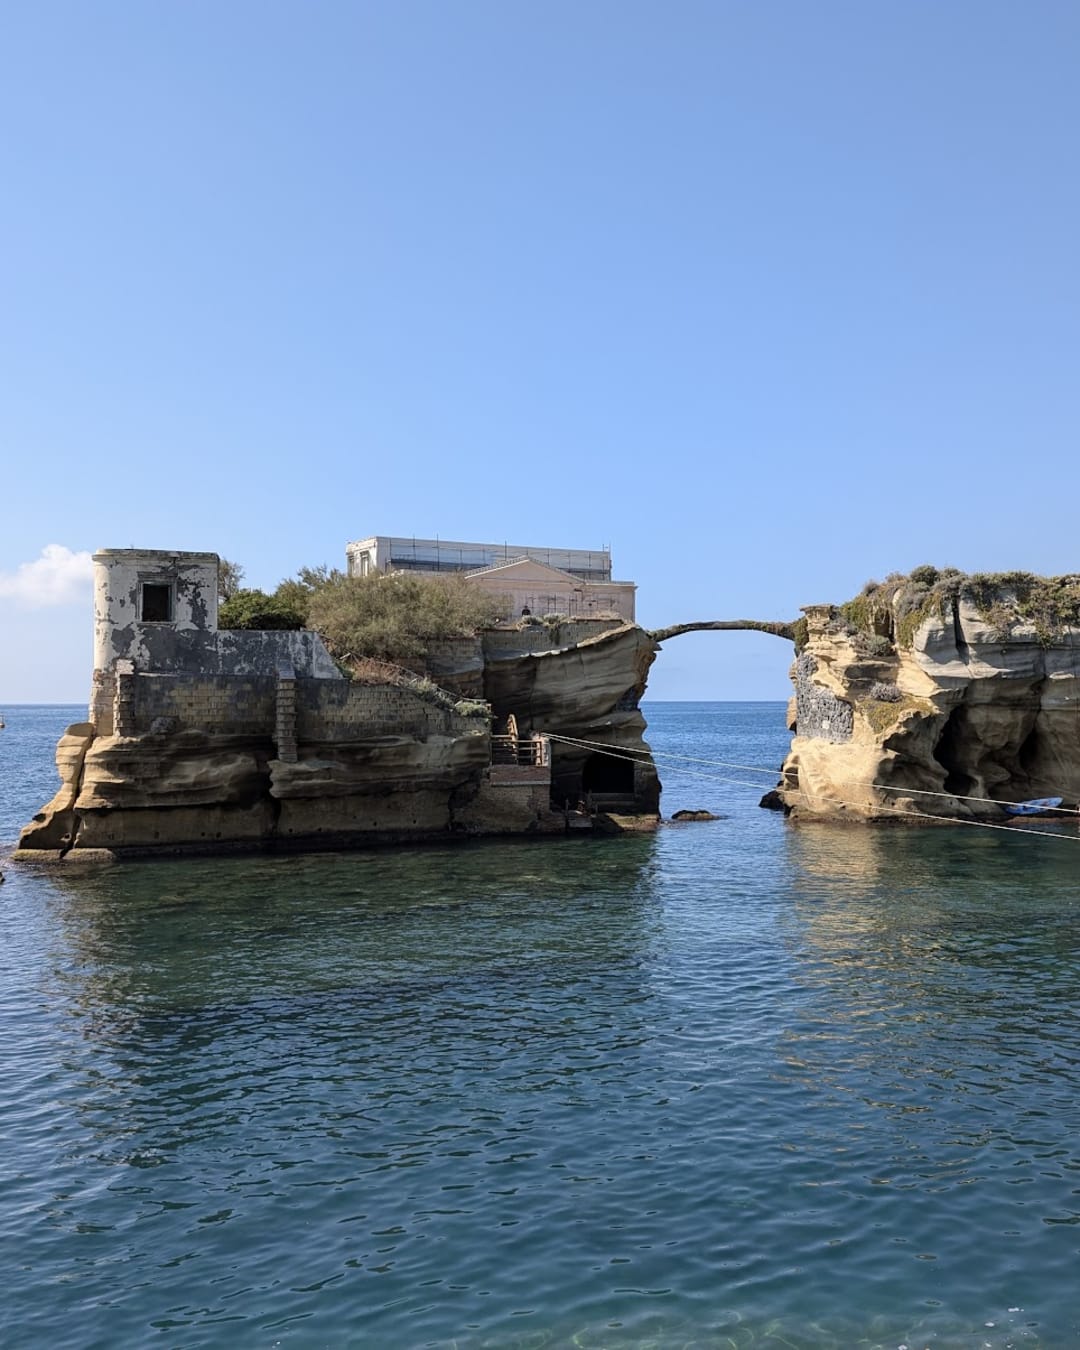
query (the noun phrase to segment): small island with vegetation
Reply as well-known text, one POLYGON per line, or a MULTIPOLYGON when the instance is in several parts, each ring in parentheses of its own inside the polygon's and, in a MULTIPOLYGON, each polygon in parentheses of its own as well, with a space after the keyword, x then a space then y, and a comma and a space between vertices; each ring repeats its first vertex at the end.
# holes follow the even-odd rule
POLYGON ((1020 572, 972 575, 925 566, 872 583, 842 605, 807 605, 798 620, 715 620, 648 631, 621 615, 508 614, 506 603, 459 575, 428 576, 393 570, 359 577, 324 567, 304 569, 269 593, 242 587, 242 569, 211 554, 106 549, 95 556, 95 668, 88 720, 70 727, 56 749, 61 790, 22 832, 17 858, 118 857, 163 851, 338 847, 416 840, 651 828, 659 821, 660 785, 640 706, 651 664, 662 644, 687 631, 750 629, 793 641, 791 743, 778 787, 764 800, 797 820, 930 821, 1001 819, 1003 806, 1030 798, 1061 797, 1066 810, 1080 802, 1080 576, 1043 578, 1020 572))
POLYGON ((803 818, 928 821, 946 819, 1001 821, 1003 804, 1060 796, 1064 810, 1074 809, 1080 797, 1080 575, 1042 577, 1021 571, 970 574, 927 565, 866 584, 859 595, 842 604, 808 606, 792 628, 797 652, 789 724, 795 735, 773 802, 803 818))
POLYGON ((507 617, 504 605, 463 578, 390 573, 356 577, 326 568, 305 569, 269 594, 241 587, 242 570, 212 554, 106 549, 95 555, 95 667, 88 721, 70 727, 56 750, 61 790, 22 832, 17 858, 117 857, 171 851, 246 848, 319 848, 491 834, 561 834, 569 828, 629 829, 653 826, 658 819, 659 781, 647 746, 639 703, 656 646, 645 630, 617 615, 507 617))

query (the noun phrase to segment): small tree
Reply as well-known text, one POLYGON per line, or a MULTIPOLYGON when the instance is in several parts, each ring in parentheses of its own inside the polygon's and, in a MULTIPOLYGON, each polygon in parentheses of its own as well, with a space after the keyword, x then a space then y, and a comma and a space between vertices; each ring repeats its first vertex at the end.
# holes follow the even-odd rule
POLYGON ((329 585, 334 585, 345 579, 344 574, 323 564, 317 567, 305 567, 300 569, 295 578, 286 578, 280 582, 274 593, 275 600, 285 607, 301 615, 305 625, 309 626, 308 619, 312 598, 317 591, 329 585))
POLYGON ((220 601, 228 601, 232 599, 241 591, 244 574, 244 567, 221 557, 218 568, 218 592, 220 601))

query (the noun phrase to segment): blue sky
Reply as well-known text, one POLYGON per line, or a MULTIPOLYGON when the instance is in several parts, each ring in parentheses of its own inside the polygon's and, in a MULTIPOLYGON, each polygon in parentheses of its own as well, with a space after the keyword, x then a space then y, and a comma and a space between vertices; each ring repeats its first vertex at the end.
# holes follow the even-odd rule
MULTIPOLYGON (((244 564, 250 584, 270 587, 305 563, 342 563, 345 541, 378 532, 613 548, 617 574, 639 582, 639 618, 649 626, 710 617, 793 618, 802 604, 847 598, 870 577, 922 563, 1059 572, 1080 569, 1074 531, 1080 398, 1080 172, 1080 10, 1072 3, 832 3, 427 3, 41 3, 6 7, 0 58, 0 437, 4 510, 0 533, 0 702, 84 700, 90 676, 90 611, 83 552, 105 545, 215 550, 244 564)), ((673 640, 653 667, 656 698, 786 698, 790 647, 766 636, 709 634, 673 640)))

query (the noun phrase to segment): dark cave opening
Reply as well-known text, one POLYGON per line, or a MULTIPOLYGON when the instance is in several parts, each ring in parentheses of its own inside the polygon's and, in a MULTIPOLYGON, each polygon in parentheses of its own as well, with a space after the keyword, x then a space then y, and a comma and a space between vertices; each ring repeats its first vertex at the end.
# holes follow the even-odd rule
POLYGON ((584 793, 630 795, 634 794, 634 764, 627 759, 600 752, 592 755, 586 760, 582 770, 582 789, 584 793))
POLYGON ((1040 751, 1040 739, 1038 733, 1038 726, 1036 722, 1021 745, 1018 754, 1018 762, 1021 772, 1030 777, 1032 771, 1038 760, 1040 751))
POLYGON ((958 796, 970 795, 975 780, 960 766, 958 754, 964 740, 963 733, 964 710, 961 705, 951 712, 942 731, 934 750, 934 757, 946 772, 944 787, 946 791, 958 796))

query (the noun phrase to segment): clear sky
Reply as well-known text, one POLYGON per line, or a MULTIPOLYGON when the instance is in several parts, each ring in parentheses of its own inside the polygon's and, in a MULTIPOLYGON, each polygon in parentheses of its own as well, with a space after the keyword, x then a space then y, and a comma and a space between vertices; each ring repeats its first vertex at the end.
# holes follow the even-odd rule
MULTIPOLYGON (((637 581, 641 622, 796 615, 801 604, 848 598, 869 578, 927 561, 973 569, 1080 570, 1076 533, 1080 412, 1080 8, 1072 0, 676 1, 322 3, 39 1, 5 6, 0 61, 0 702, 85 700, 91 666, 86 551, 103 546, 215 550, 245 566, 249 583, 270 588, 302 564, 343 563, 345 541, 380 532, 614 549, 617 575, 637 581)), ((704 634, 672 640, 653 668, 656 698, 786 698, 790 646, 762 635, 704 634)))

